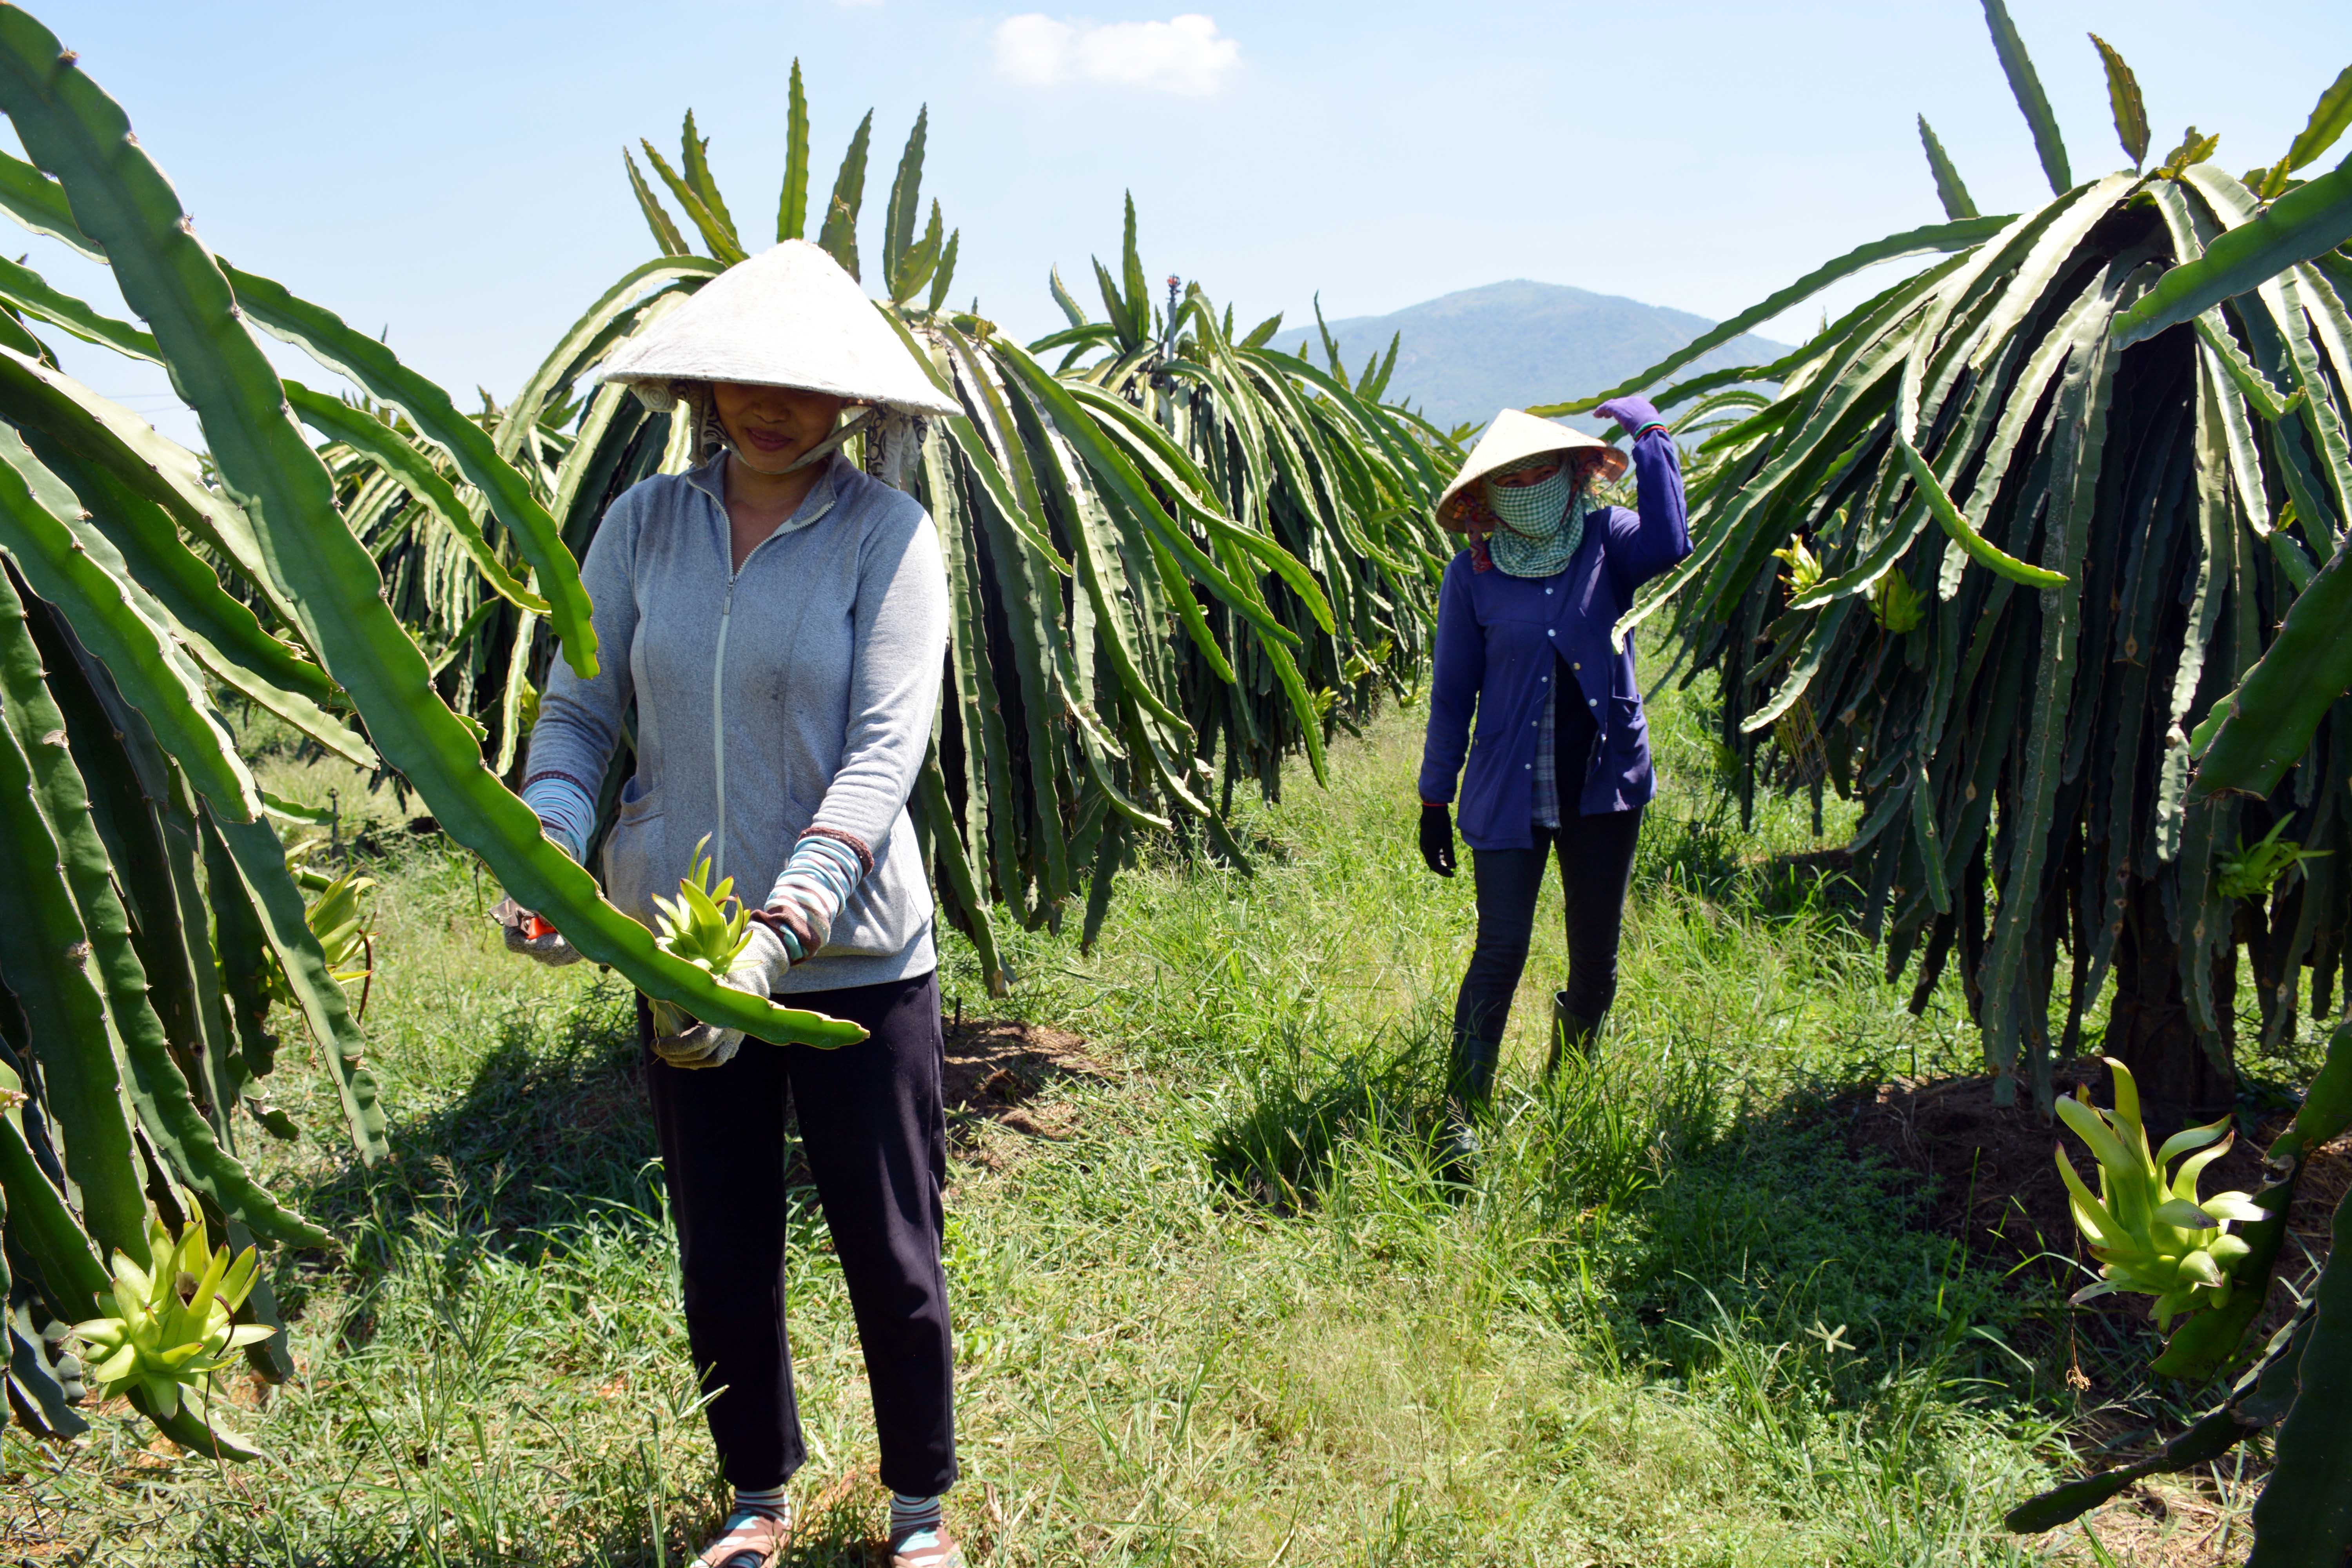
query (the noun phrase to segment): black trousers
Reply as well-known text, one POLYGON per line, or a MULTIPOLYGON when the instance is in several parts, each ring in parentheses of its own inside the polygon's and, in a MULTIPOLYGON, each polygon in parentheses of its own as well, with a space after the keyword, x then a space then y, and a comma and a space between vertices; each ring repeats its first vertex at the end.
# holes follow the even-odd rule
POLYGON ((1458 994, 1455 1019, 1456 1050, 1470 1041, 1492 1048, 1500 1042, 1529 948, 1536 904, 1548 858, 1557 853, 1563 891, 1569 951, 1568 1008, 1583 1020, 1598 1020, 1614 999, 1622 913, 1643 808, 1590 816, 1574 815, 1572 798, 1564 803, 1563 826, 1556 831, 1535 824, 1531 848, 1472 851, 1478 927, 1473 954, 1458 994))
POLYGON ((895 1491, 927 1496, 944 1492, 955 1479, 951 1341, 941 1255, 946 1148, 941 1089, 943 1050, 936 973, 916 978, 778 998, 789 1005, 854 1021, 870 1031, 865 1042, 831 1050, 745 1040, 735 1058, 717 1068, 680 1069, 652 1058, 650 1015, 642 996, 637 1006, 650 1097, 680 1245, 688 1340, 705 1393, 715 1392, 707 1417, 729 1482, 751 1490, 781 1485, 805 1461, 785 1324, 786 1098, 797 1108, 801 1139, 852 1300, 878 1427, 881 1481, 895 1491))

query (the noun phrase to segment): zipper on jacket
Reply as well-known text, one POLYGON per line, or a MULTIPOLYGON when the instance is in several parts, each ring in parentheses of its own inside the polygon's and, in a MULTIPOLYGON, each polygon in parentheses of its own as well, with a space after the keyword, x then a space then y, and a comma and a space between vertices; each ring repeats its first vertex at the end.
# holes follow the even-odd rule
MULTIPOLYGON (((727 816, 723 702, 724 670, 733 595, 740 576, 765 544, 791 531, 780 525, 747 552, 740 566, 733 565, 730 515, 722 497, 711 496, 718 509, 722 531, 721 546, 730 563, 714 654, 712 703, 714 776, 717 798, 712 879, 714 884, 726 878, 727 816)), ((811 525, 831 510, 833 503, 829 499, 823 510, 808 521, 811 525)))
POLYGON ((723 704, 724 669, 733 595, 740 569, 730 574, 716 642, 712 693, 714 770, 717 800, 713 883, 726 879, 727 819, 723 704))
MULTIPOLYGON (((724 672, 733 595, 740 577, 761 548, 782 533, 781 529, 760 541, 745 557, 741 566, 730 571, 715 647, 712 695, 714 777, 717 795, 713 883, 726 879, 727 813, 723 701, 724 672)), ((722 523, 727 516, 721 505, 722 523)), ((729 547, 731 564, 731 541, 729 547)))

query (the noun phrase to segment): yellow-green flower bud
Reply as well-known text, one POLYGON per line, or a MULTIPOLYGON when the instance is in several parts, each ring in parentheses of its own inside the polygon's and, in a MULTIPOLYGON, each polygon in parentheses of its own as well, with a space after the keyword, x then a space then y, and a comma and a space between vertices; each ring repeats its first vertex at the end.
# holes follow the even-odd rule
POLYGON ((2072 1298, 2077 1303, 2118 1291, 2150 1294, 2159 1329, 2183 1310, 2225 1305, 2231 1292, 2231 1268, 2249 1251, 2245 1241, 2228 1233, 2230 1224, 2262 1218, 2263 1213, 2244 1192, 2225 1192, 2200 1198, 2196 1189, 2203 1169, 2226 1152, 2231 1142, 2228 1118, 2177 1133, 2151 1156, 2140 1116, 2136 1083, 2124 1063, 2106 1058, 2114 1076, 2116 1109, 2106 1112, 2090 1104, 2086 1093, 2058 1100, 2057 1114, 2089 1147, 2099 1165, 2100 1193, 2095 1197, 2077 1175, 2062 1145, 2055 1150, 2056 1163, 2068 1188, 2073 1215, 2101 1270, 2102 1279, 2072 1298), (2168 1179, 2166 1169, 2177 1157, 2180 1163, 2168 1179))

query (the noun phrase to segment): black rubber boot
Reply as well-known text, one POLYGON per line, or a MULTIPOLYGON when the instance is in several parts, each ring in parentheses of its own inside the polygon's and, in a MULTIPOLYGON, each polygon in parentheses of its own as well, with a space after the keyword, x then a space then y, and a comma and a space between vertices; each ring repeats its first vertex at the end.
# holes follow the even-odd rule
POLYGON ((1444 1171, 1452 1180, 1466 1180, 1478 1151, 1477 1123, 1485 1119, 1491 1100, 1492 1087, 1499 1052, 1499 1043, 1456 1035, 1449 1061, 1444 1136, 1440 1149, 1444 1171))
POLYGON ((1564 1057, 1571 1052, 1589 1062, 1592 1059, 1601 1020, 1606 1016, 1587 1019, 1570 1011, 1568 1005, 1568 993, 1555 992, 1553 1001, 1551 1042, 1545 1074, 1547 1080, 1555 1075, 1564 1057))

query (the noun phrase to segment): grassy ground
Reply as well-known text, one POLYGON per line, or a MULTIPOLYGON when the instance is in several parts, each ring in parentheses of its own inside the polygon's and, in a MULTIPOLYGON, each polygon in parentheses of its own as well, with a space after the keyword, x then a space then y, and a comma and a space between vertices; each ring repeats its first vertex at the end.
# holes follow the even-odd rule
MULTIPOLYGON (((1429 878, 1412 843, 1418 712, 1397 713, 1336 753, 1334 785, 1250 815, 1256 874, 1166 860, 1131 873, 1095 953, 1044 931, 1010 939, 1021 984, 992 1005, 960 940, 941 978, 951 999, 1078 1031, 1110 1070, 1056 1081, 1061 1139, 997 1138, 953 1174, 949 1262, 959 1323, 963 1480, 950 1516, 985 1563, 1865 1564, 2036 1562, 2084 1538, 2019 1542, 1997 1518, 2049 1476, 2073 1415, 2063 1313, 2048 1287, 2000 1279, 1917 1226, 1916 1184, 1847 1153, 1834 1093, 1892 1072, 1969 1071, 1974 1042, 1947 998, 1915 1020, 1828 903, 1769 859, 1816 844, 1801 808, 1768 807, 1751 836, 1714 794, 1695 714, 1669 702, 1654 717, 1666 784, 1643 840, 1620 1005, 1599 1068, 1538 1086, 1548 998, 1563 963, 1555 884, 1513 1025, 1495 1143, 1467 1194, 1432 1177, 1427 1152, 1444 1020, 1473 926, 1469 880, 1429 878)), ((373 1172, 349 1163, 327 1095, 290 1037, 279 1097, 305 1133, 259 1155, 279 1186, 344 1238, 344 1254, 278 1261, 299 1376, 277 1390, 241 1390, 268 1461, 225 1472, 176 1457, 119 1410, 63 1451, 5 1436, 5 1553, 88 1563, 667 1564, 687 1560, 722 1498, 688 1370, 660 1179, 632 1066, 625 991, 586 966, 550 973, 503 954, 479 914, 497 891, 438 843, 384 834, 371 1058, 393 1112, 394 1160, 373 1172)), ((791 1313, 814 1458, 798 1486, 815 1525, 796 1562, 859 1563, 881 1516, 862 1366, 822 1221, 807 1210, 791 1313)), ((345 777, 340 799, 356 820, 404 815, 345 777)), ((2208 1485, 2200 1531, 2242 1517, 2243 1496, 2208 1485)), ((330 774, 278 766, 265 784, 320 799, 330 774)))

